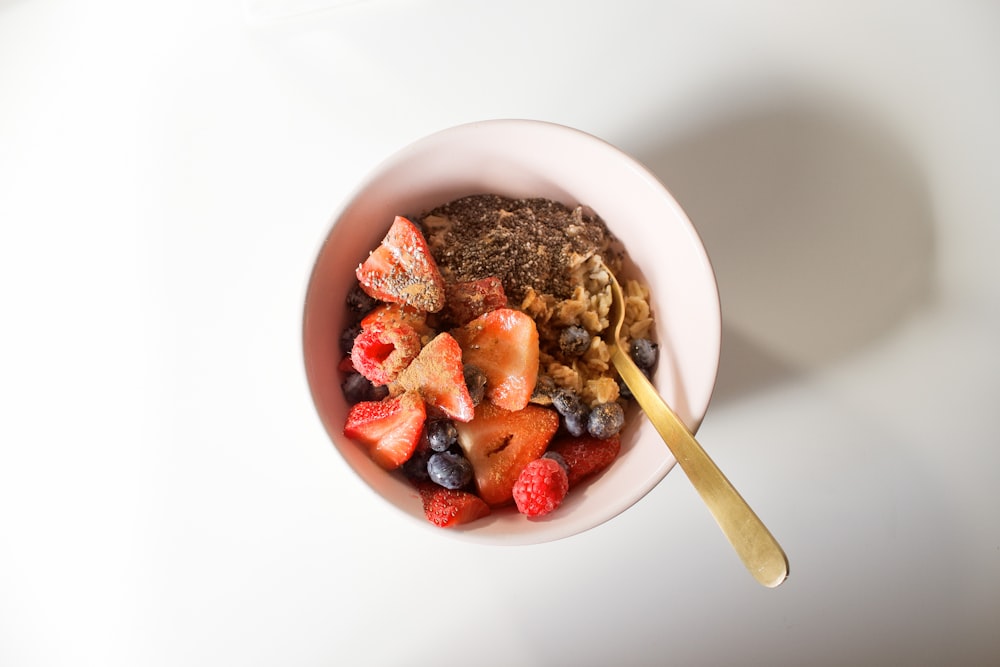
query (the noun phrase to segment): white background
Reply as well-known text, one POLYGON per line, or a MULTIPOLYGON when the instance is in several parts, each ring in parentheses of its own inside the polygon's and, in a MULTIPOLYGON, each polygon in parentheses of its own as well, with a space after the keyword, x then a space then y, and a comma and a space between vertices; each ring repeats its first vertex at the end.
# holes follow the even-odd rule
POLYGON ((111 1, 0 0, 0 665, 945 665, 1000 664, 1000 268, 1000 10, 994 2, 730 2, 374 0, 276 22, 234 0, 111 1), (699 438, 784 545, 792 577, 776 591, 760 588, 741 567, 679 469, 627 513, 584 535, 536 547, 494 548, 458 543, 410 522, 372 496, 334 451, 313 412, 301 365, 299 320, 308 271, 333 214, 369 168, 409 141, 454 124, 499 116, 534 118, 568 124, 613 142, 649 165, 673 191, 702 234, 717 271, 723 300, 724 346, 719 383, 699 438))

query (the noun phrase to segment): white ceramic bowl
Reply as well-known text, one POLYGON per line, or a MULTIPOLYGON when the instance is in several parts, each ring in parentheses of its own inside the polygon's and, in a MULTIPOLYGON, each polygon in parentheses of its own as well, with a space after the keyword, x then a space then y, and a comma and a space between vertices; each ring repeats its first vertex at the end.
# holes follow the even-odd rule
POLYGON ((327 433, 346 462, 375 492, 393 506, 442 535, 495 544, 530 544, 567 537, 606 522, 639 500, 665 477, 676 461, 641 412, 633 413, 623 434, 621 455, 601 476, 572 489, 561 507, 541 520, 529 520, 511 508, 456 529, 440 529, 426 521, 418 495, 400 473, 388 473, 370 460, 366 449, 344 437, 342 429, 349 408, 340 390, 338 333, 345 327, 345 297, 354 280, 354 269, 381 240, 396 214, 418 214, 463 195, 491 193, 513 197, 546 197, 568 205, 587 204, 602 217, 630 254, 632 273, 649 284, 661 356, 653 384, 692 430, 698 429, 708 407, 718 369, 721 330, 719 298, 714 273, 697 232, 672 196, 648 169, 608 143, 583 132, 547 122, 520 120, 491 120, 458 126, 433 134, 400 150, 373 171, 334 219, 331 230, 316 259, 305 300, 303 340, 305 367, 314 402, 327 433))

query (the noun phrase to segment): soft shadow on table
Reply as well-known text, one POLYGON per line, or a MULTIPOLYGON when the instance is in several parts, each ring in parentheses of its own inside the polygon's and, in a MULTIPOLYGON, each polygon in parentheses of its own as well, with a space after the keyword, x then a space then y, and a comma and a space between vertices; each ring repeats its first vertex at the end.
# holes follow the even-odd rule
POLYGON ((723 351, 714 403, 721 403, 781 382, 791 374, 807 372, 852 355, 885 335, 931 297, 934 245, 932 211, 923 180, 911 157, 891 139, 891 130, 852 113, 805 101, 779 100, 704 123, 682 136, 665 138, 631 151, 667 185, 694 223, 705 244, 718 277, 723 312, 723 351))

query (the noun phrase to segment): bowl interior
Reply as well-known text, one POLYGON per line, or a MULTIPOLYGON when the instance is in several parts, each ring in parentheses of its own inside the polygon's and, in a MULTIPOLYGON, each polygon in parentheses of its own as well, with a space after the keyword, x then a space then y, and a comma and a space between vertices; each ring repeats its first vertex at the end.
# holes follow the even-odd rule
POLYGON ((346 324, 345 299, 357 266, 379 243, 396 215, 418 214, 456 198, 470 194, 491 193, 513 197, 547 197, 571 206, 584 203, 594 209, 623 243, 630 257, 630 271, 649 285, 661 357, 653 384, 692 430, 698 429, 712 395, 718 367, 721 329, 717 282, 701 242, 681 208, 658 180, 636 161, 602 140, 573 129, 537 121, 500 120, 475 123, 445 130, 411 144, 377 167, 336 217, 316 261, 305 298, 303 340, 307 377, 318 413, 330 438, 351 467, 380 497, 433 530, 469 540, 500 544, 528 544, 562 538, 596 526, 631 506, 660 481, 676 462, 648 421, 638 412, 630 416, 618 460, 594 481, 575 487, 559 510, 540 520, 529 520, 512 510, 499 511, 464 528, 441 530, 426 522, 417 492, 397 473, 387 473, 372 462, 364 448, 344 437, 342 429, 349 408, 340 390, 338 335, 346 324))

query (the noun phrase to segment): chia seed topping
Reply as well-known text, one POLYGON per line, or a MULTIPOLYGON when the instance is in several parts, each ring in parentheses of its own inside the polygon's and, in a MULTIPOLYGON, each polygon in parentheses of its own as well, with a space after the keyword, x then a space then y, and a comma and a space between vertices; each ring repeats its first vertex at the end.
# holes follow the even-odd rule
POLYGON ((516 302, 521 300, 528 289, 562 298, 570 297, 574 287, 569 267, 592 255, 608 252, 615 240, 600 217, 584 207, 570 208, 560 203, 543 198, 513 199, 491 194, 480 194, 457 199, 416 218, 426 238, 433 257, 447 282, 465 282, 495 276, 501 280, 506 294, 516 302))

